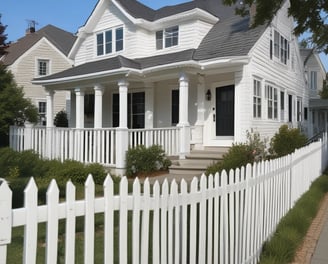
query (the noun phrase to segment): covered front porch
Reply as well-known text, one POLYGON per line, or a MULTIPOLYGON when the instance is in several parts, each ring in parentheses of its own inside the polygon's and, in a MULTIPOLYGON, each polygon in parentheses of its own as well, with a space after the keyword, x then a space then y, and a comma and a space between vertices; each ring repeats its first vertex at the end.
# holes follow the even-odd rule
POLYGON ((250 111, 241 108, 241 103, 249 93, 245 87, 247 78, 243 73, 243 68, 248 60, 243 58, 202 63, 188 63, 151 67, 146 70, 128 69, 122 66, 115 70, 104 71, 93 69, 104 62, 88 65, 88 72, 83 72, 84 65, 78 66, 64 72, 45 78, 32 81, 37 84, 43 85, 47 93, 46 127, 12 127, 10 133, 11 147, 18 151, 33 149, 43 157, 62 160, 71 159, 87 163, 96 162, 114 168, 118 171, 124 173, 125 165, 125 155, 127 150, 141 144, 147 146, 160 145, 168 156, 177 156, 182 160, 189 154, 191 149, 202 149, 207 146, 229 146, 236 141, 244 141, 246 130, 241 127, 239 120, 249 119, 250 111), (69 128, 62 128, 54 127, 54 97, 55 91, 70 91, 70 105, 68 109, 69 128))

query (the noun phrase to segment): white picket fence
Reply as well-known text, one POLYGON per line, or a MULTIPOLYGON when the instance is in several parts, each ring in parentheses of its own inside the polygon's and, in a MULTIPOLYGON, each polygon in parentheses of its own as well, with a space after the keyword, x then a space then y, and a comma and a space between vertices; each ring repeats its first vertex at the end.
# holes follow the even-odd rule
POLYGON ((263 162, 232 171, 207 177, 203 175, 200 179, 194 178, 189 186, 184 179, 178 184, 174 179, 170 184, 165 180, 161 185, 157 182, 151 186, 148 179, 142 185, 137 178, 133 183, 133 191, 128 193, 128 179, 121 178, 119 195, 114 195, 114 183, 109 175, 104 183, 104 197, 95 197, 95 185, 91 174, 85 184, 85 200, 75 200, 75 186, 69 181, 66 188, 66 201, 59 201, 59 190, 54 179, 48 188, 46 205, 38 206, 36 185, 32 177, 25 191, 25 208, 11 209, 11 191, 6 183, 0 184, 0 264, 6 264, 6 251, 11 242, 12 227, 24 226, 24 249, 22 263, 36 263, 38 229, 38 223, 47 223, 46 244, 46 264, 57 263, 59 219, 66 219, 65 242, 65 264, 75 263, 76 221, 77 216, 84 216, 84 264, 95 263, 95 214, 104 214, 103 232, 104 240, 103 247, 104 263, 163 263, 257 263, 264 243, 273 234, 279 221, 322 172, 327 165, 327 135, 323 141, 313 143, 289 156, 270 161, 263 162), (115 230, 119 230, 119 236, 115 239, 115 230), (115 215, 119 215, 119 221, 114 221, 115 215), (127 246, 132 242, 132 247, 127 246))

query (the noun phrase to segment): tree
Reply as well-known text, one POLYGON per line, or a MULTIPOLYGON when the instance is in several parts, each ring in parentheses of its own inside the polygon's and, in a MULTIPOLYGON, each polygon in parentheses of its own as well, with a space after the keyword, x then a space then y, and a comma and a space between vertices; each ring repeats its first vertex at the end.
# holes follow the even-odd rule
MULTIPOLYGON (((290 0, 289 15, 295 19, 296 23, 294 30, 295 35, 299 36, 304 33, 310 33, 312 34, 309 40, 319 50, 328 54, 328 26, 327 22, 328 10, 328 1, 316 0, 290 0)), ((270 22, 285 1, 286 0, 244 0, 242 6, 236 9, 236 13, 243 16, 247 15, 252 4, 256 4, 256 13, 253 22, 253 27, 270 22)), ((233 5, 241 1, 237 0, 223 0, 223 3, 227 5, 233 5)))
POLYGON ((11 73, 7 71, 5 66, 0 63, 0 140, 0 146, 7 146, 8 144, 9 126, 14 125, 24 125, 25 122, 28 121, 32 123, 36 123, 38 119, 38 111, 36 107, 32 103, 30 99, 24 98, 23 87, 18 87, 11 73))
POLYGON ((0 57, 4 55, 5 53, 6 55, 6 50, 4 50, 8 47, 7 46, 6 42, 5 42, 7 38, 7 35, 5 34, 4 33, 7 26, 4 26, 1 22, 1 13, 0 15, 0 57))
POLYGON ((323 82, 323 86, 322 89, 319 94, 320 94, 321 99, 328 99, 328 88, 327 75, 326 78, 323 82))

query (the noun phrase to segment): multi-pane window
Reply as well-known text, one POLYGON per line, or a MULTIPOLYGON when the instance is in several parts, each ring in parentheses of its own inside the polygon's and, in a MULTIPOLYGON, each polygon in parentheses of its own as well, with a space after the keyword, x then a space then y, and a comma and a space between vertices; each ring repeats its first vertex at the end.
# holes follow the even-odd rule
POLYGON ((174 27, 167 28, 163 30, 159 31, 156 32, 156 49, 158 50, 178 45, 179 37, 179 28, 178 26, 174 26, 174 27))
POLYGON ((39 101, 38 104, 39 121, 39 123, 42 125, 46 125, 46 102, 42 101, 39 101))
POLYGON ((268 118, 271 119, 277 119, 278 117, 278 93, 277 89, 271 86, 272 85, 268 85, 267 84, 266 89, 268 104, 268 118))
POLYGON ((44 59, 40 60, 42 59, 38 60, 38 75, 40 76, 44 76, 49 74, 49 60, 42 60, 44 59))
POLYGON ((317 88, 317 72, 315 71, 311 71, 310 74, 310 87, 311 89, 316 90, 317 88))
POLYGON ((261 83, 259 80, 255 80, 254 78, 253 83, 253 117, 256 118, 261 118, 261 103, 262 105, 261 96, 261 83))
POLYGON ((297 101, 297 121, 300 122, 302 121, 302 108, 303 110, 302 103, 302 98, 299 98, 298 96, 297 101))
MULTIPOLYGON (((129 93, 128 96, 128 109, 127 113, 128 123, 128 128, 133 128, 135 129, 140 128, 144 128, 145 126, 145 93, 143 92, 139 92, 135 93, 129 93)), ((118 127, 119 125, 119 94, 113 94, 113 102, 112 106, 113 114, 113 127, 118 127)))
MULTIPOLYGON (((289 54, 290 52, 290 45, 287 39, 285 38, 276 31, 274 31, 273 41, 274 43, 274 56, 278 59, 279 59, 281 63, 286 64, 287 64, 288 61, 290 56, 289 54)), ((272 58, 272 51, 271 44, 270 45, 270 58, 272 58)), ((270 40, 270 44, 271 42, 272 44, 272 40, 270 40)))
POLYGON ((124 44, 124 34, 123 27, 119 27, 119 28, 107 30, 107 31, 99 33, 96 35, 97 47, 97 56, 101 56, 105 54, 109 54, 123 50, 124 44))

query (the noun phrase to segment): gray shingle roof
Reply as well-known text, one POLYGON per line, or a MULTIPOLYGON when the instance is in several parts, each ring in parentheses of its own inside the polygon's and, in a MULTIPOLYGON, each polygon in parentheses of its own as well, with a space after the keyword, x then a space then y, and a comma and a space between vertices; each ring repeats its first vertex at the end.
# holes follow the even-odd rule
POLYGON ((60 78, 65 78, 69 77, 78 76, 100 72, 104 72, 123 68, 127 68, 139 70, 157 66, 162 65, 173 63, 181 61, 187 61, 192 59, 195 49, 189 49, 181 52, 161 55, 143 58, 132 60, 127 58, 123 56, 119 56, 102 60, 91 62, 76 66, 61 72, 51 75, 40 78, 34 80, 48 80, 60 78))
POLYGON ((68 32, 56 27, 52 25, 48 25, 33 33, 31 33, 21 38, 16 42, 10 44, 7 50, 7 55, 5 56, 3 61, 5 65, 9 65, 13 64, 16 60, 37 43, 38 41, 44 37, 46 38, 55 46, 66 56, 67 56, 75 41, 76 37, 72 34, 68 32))
POLYGON ((135 59, 129 59, 121 56, 83 64, 54 75, 44 77, 35 80, 49 80, 53 79, 77 76, 99 72, 108 71, 123 68, 140 69, 140 70, 162 65, 192 60, 199 61, 216 58, 248 55, 249 52, 263 33, 267 26, 265 25, 254 28, 249 28, 249 17, 241 17, 234 14, 234 7, 224 6, 220 0, 196 0, 178 5, 165 7, 155 11, 134 0, 118 0, 123 7, 133 16, 153 20, 192 9, 196 7, 206 10, 219 17, 219 21, 204 38, 197 49, 191 49, 175 53, 135 59))

